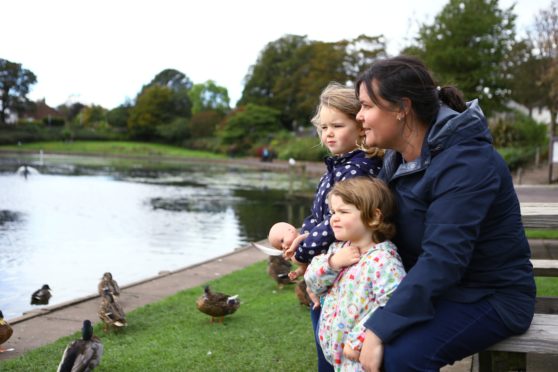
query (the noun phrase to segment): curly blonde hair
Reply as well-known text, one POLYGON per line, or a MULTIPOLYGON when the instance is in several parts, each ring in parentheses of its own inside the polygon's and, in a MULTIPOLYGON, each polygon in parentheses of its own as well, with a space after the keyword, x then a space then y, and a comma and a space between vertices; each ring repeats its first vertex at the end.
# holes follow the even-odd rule
MULTIPOLYGON (((319 136, 321 136, 322 129, 321 128, 321 113, 324 108, 332 108, 346 115, 355 122, 358 129, 362 129, 362 125, 356 118, 361 106, 359 101, 356 96, 354 88, 350 88, 337 82, 330 82, 322 92, 320 96, 319 103, 317 107, 315 115, 312 117, 311 122, 316 129, 319 136)), ((384 150, 377 148, 370 148, 364 147, 364 138, 360 138, 362 139, 355 145, 360 149, 372 156, 383 156, 384 150)))
POLYGON ((373 228, 372 239, 377 243, 392 239, 395 234, 396 230, 394 222, 394 217, 396 210, 396 202, 393 194, 385 182, 379 179, 375 178, 361 176, 348 179, 336 183, 328 195, 328 204, 333 195, 340 197, 344 203, 354 205, 361 213, 362 223, 373 228))

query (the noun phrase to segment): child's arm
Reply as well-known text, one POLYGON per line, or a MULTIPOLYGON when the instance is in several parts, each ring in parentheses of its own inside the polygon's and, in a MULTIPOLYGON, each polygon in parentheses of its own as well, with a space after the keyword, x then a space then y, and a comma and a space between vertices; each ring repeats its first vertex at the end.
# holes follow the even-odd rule
MULTIPOLYGON (((295 252, 304 239, 306 239, 309 233, 305 233, 300 235, 296 238, 292 242, 290 247, 283 253, 284 258, 288 259, 292 259, 295 252)), ((296 261, 294 262, 298 263, 300 262, 296 261)))
POLYGON ((303 276, 307 268, 308 264, 300 264, 298 268, 296 270, 289 272, 288 277, 290 278, 288 279, 294 280, 301 276, 303 276))
POLYGON ((365 280, 360 281, 369 287, 369 291, 360 291, 360 293, 369 293, 369 297, 365 300, 370 304, 368 312, 362 312, 359 320, 347 336, 344 349, 344 355, 350 359, 360 352, 365 336, 366 329, 364 324, 376 309, 385 305, 405 275, 403 266, 397 254, 392 255, 387 251, 382 249, 368 254, 364 262, 366 267, 363 267, 362 275, 366 275, 365 280))

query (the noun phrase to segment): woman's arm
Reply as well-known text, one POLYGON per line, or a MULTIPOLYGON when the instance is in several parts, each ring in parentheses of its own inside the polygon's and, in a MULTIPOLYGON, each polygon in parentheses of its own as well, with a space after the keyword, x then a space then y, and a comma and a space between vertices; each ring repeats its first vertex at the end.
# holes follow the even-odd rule
MULTIPOLYGON (((434 311, 433 301, 444 294, 459 283, 468 267, 483 223, 500 187, 500 177, 491 159, 493 149, 488 146, 456 146, 441 153, 437 156, 420 180, 412 186, 413 194, 407 189, 396 189, 400 198, 408 198, 408 203, 427 203, 423 222, 416 222, 424 225, 421 243, 422 253, 386 306, 377 310, 364 325, 384 342, 388 342, 412 325, 432 319, 434 311)), ((398 232, 404 235, 405 231, 398 232)))

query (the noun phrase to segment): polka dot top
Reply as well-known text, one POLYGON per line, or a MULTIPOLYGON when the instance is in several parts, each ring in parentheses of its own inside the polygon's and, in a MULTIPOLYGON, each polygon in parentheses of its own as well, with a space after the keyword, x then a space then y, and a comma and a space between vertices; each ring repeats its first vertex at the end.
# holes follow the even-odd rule
POLYGON ((378 157, 367 157, 365 152, 361 150, 355 150, 346 154, 339 156, 332 156, 325 158, 325 163, 328 169, 321 178, 316 191, 311 211, 311 215, 305 218, 301 229, 301 233, 309 233, 309 236, 304 240, 295 253, 296 261, 308 263, 315 256, 327 252, 329 245, 336 240, 329 224, 331 213, 327 204, 327 195, 335 183, 350 178, 360 176, 377 176, 382 166, 382 158, 378 157))

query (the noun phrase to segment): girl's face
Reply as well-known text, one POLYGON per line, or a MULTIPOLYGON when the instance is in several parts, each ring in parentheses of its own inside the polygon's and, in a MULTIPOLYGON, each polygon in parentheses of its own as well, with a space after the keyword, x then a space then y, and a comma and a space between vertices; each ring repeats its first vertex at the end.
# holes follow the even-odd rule
POLYGON ((338 155, 345 154, 357 148, 356 141, 364 135, 359 123, 347 115, 336 109, 328 107, 323 107, 320 112, 320 117, 321 141, 333 155, 338 155))
POLYGON ((371 237, 372 233, 372 229, 364 224, 361 217, 361 212, 357 209, 355 205, 345 203, 342 198, 336 195, 332 195, 330 199, 330 207, 332 214, 330 220, 330 224, 333 230, 336 239, 340 241, 345 241, 358 242, 367 237, 371 237))
MULTIPOLYGON (((365 144, 369 147, 377 147, 385 149, 393 149, 398 150, 402 139, 402 121, 397 120, 398 116, 402 118, 402 114, 395 108, 388 110, 383 109, 382 107, 392 108, 394 106, 380 97, 380 104, 383 106, 378 106, 371 100, 364 84, 361 84, 359 88, 359 99, 361 103, 361 108, 356 117, 362 124, 365 136, 365 144)), ((375 80, 372 88, 377 89, 375 80)))

